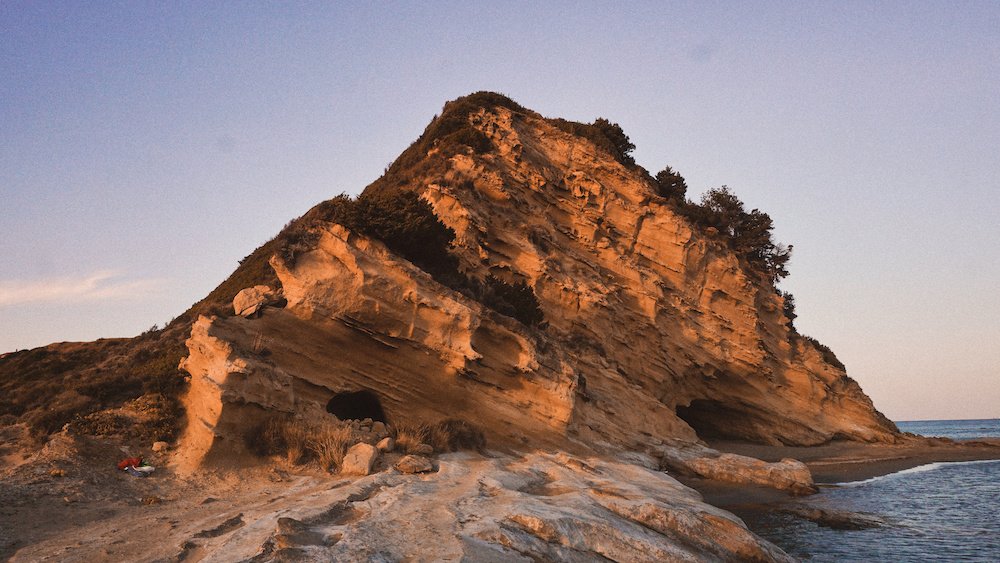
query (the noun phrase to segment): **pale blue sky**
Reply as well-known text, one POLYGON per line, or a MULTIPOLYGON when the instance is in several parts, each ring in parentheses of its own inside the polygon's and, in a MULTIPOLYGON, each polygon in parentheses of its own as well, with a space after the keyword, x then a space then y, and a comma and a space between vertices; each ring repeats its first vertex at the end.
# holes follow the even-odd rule
POLYGON ((0 2, 0 251, 0 351, 106 336, 130 336, 181 313, 228 275, 240 259, 314 204, 342 192, 357 193, 414 139, 445 101, 481 89, 500 91, 546 115, 586 121, 601 115, 619 123, 637 146, 635 157, 653 173, 669 163, 685 176, 694 194, 727 183, 747 204, 772 214, 779 239, 796 246, 785 288, 796 294, 800 329, 832 347, 880 408, 893 419, 1000 417, 1000 44, 1000 4, 987 2, 639 3, 419 3, 16 2, 0 2))

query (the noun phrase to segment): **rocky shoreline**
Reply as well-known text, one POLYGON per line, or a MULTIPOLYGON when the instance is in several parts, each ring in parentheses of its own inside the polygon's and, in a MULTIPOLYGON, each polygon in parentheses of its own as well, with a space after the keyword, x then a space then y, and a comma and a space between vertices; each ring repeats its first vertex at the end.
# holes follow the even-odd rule
POLYGON ((15 561, 51 558, 83 561, 112 559, 127 553, 149 560, 270 561, 288 557, 354 560, 455 557, 482 560, 587 560, 598 557, 615 560, 669 560, 673 559, 791 561, 781 550, 753 534, 741 519, 756 511, 780 511, 830 527, 855 530, 882 524, 870 515, 818 509, 800 501, 802 492, 784 485, 793 464, 781 456, 797 453, 821 483, 856 480, 937 461, 1000 459, 1000 440, 965 443, 918 438, 894 445, 843 443, 811 448, 793 448, 716 442, 717 452, 703 446, 672 452, 675 459, 687 458, 689 470, 680 465, 666 471, 654 457, 639 453, 623 454, 616 459, 561 453, 457 453, 438 457, 431 473, 408 475, 387 461, 367 476, 331 475, 273 460, 252 468, 205 471, 188 477, 174 473, 167 453, 149 454, 162 465, 153 478, 134 479, 101 462, 119 451, 110 442, 61 435, 16 466, 3 469, 1 525, 5 536, 0 554, 15 561), (699 464, 714 464, 714 481, 692 473, 699 464), (757 476, 756 482, 739 481, 741 475, 757 476), (773 474, 780 478, 769 483, 765 476, 773 474), (744 456, 755 452, 763 461, 744 456))

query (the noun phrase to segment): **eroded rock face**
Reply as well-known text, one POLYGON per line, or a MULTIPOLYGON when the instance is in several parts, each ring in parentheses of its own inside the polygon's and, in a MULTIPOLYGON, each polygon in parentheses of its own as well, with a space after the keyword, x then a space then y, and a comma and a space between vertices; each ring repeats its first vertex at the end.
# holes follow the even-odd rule
POLYGON ((233 302, 234 314, 245 317, 251 317, 257 314, 263 307, 276 302, 280 299, 280 293, 272 290, 269 286, 263 285, 258 285, 241 290, 235 297, 233 302))
POLYGON ((274 412, 326 417, 325 406, 334 393, 368 390, 378 397, 388 421, 462 419, 483 427, 489 442, 520 446, 580 446, 601 451, 654 450, 669 441, 693 443, 702 438, 734 438, 773 444, 811 445, 837 438, 871 441, 894 441, 897 432, 845 372, 829 364, 812 344, 789 333, 780 298, 769 285, 745 271, 736 257, 722 244, 698 232, 653 193, 646 177, 625 167, 584 139, 565 133, 534 114, 497 108, 471 115, 471 123, 490 138, 495 150, 485 154, 459 154, 447 160, 447 167, 399 188, 417 191, 458 235, 454 250, 468 274, 525 281, 536 293, 548 325, 541 329, 527 327, 441 285, 380 243, 331 223, 316 225, 316 248, 298 255, 293 265, 275 257, 271 262, 282 284, 288 307, 258 319, 200 319, 194 326, 184 367, 193 375, 187 406, 191 423, 182 442, 196 444, 190 459, 205 458, 216 446, 238 450, 249 423, 274 412))
POLYGON ((414 182, 414 188, 433 204, 436 212, 457 234, 465 268, 478 273, 505 272, 528 282, 536 292, 549 325, 545 335, 574 352, 573 373, 586 379, 589 402, 575 405, 576 419, 593 429, 615 425, 650 430, 639 418, 648 415, 648 398, 657 403, 653 416, 662 416, 672 435, 692 438, 695 433, 763 442, 806 445, 824 442, 836 436, 861 440, 891 440, 895 430, 844 372, 827 363, 810 343, 789 334, 780 298, 770 286, 744 271, 736 257, 717 242, 699 234, 664 201, 654 197, 646 179, 597 150, 589 141, 564 133, 534 115, 498 108, 472 116, 472 121, 497 147, 489 155, 455 155, 443 182, 414 182))

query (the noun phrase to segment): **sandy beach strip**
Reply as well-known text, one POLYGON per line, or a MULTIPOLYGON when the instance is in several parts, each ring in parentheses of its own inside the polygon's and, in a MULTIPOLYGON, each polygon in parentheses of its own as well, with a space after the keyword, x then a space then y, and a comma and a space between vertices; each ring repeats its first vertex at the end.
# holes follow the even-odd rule
POLYGON ((735 442, 714 442, 709 445, 719 451, 746 455, 767 461, 777 461, 784 458, 798 459, 809 467, 817 484, 832 484, 859 481, 932 463, 1000 459, 1000 439, 979 439, 971 441, 958 441, 934 438, 911 438, 899 444, 874 444, 840 441, 813 447, 772 446, 735 442))
MULTIPOLYGON (((836 442, 814 447, 771 446, 738 442, 710 442, 710 446, 718 451, 750 456, 767 461, 778 461, 784 458, 798 459, 808 466, 821 490, 824 486, 860 481, 933 463, 991 460, 1000 460, 1000 438, 982 439, 965 442, 931 438, 914 438, 899 444, 870 444, 854 442, 836 442)), ((746 510, 759 510, 773 504, 787 501, 793 498, 789 493, 765 487, 738 485, 687 477, 678 477, 683 483, 699 491, 708 503, 740 514, 746 510)))

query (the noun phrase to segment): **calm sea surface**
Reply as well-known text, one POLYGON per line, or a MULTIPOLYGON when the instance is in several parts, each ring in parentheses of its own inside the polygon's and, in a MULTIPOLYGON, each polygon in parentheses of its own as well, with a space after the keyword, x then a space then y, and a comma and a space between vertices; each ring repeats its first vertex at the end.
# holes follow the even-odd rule
POLYGON ((961 440, 990 437, 1000 437, 1000 419, 983 419, 981 420, 957 420, 897 422, 897 427, 904 432, 910 432, 924 436, 932 437, 946 437, 961 440))
MULTIPOLYGON (((950 561, 1000 562, 1000 460, 956 463, 937 463, 869 480, 824 489, 822 493, 801 502, 818 508, 865 513, 877 516, 888 524, 881 528, 857 531, 832 530, 786 514, 761 513, 746 517, 750 527, 792 555, 808 561, 860 561, 869 562, 950 561)), ((972 439, 982 437, 1000 437, 1000 419, 986 420, 897 422, 901 430, 928 436, 942 436, 957 439, 972 439)))

